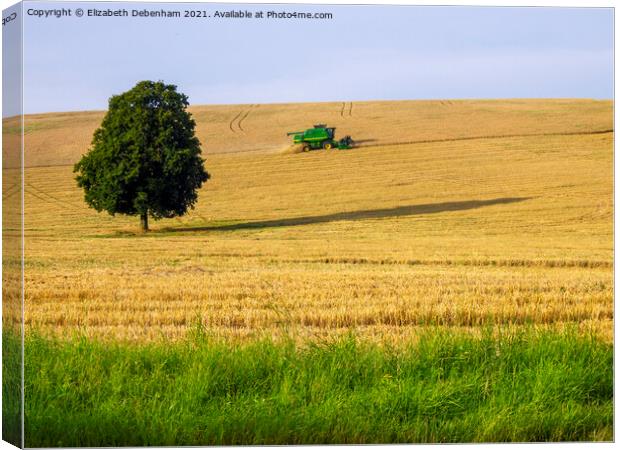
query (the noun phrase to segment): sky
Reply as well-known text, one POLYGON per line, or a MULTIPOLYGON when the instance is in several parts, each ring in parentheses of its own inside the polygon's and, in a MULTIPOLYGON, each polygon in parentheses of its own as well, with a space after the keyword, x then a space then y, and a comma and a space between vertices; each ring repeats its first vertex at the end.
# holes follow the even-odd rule
POLYGON ((419 99, 502 98, 587 98, 608 99, 613 97, 613 10, 609 8, 547 8, 295 5, 165 4, 147 7, 142 3, 77 3, 25 2, 24 10, 64 8, 133 9, 206 10, 211 15, 217 10, 332 12, 333 20, 269 19, 191 19, 74 17, 46 18, 24 15, 24 113, 105 109, 110 96, 126 91, 143 79, 160 80, 177 85, 193 104, 218 104, 419 99))

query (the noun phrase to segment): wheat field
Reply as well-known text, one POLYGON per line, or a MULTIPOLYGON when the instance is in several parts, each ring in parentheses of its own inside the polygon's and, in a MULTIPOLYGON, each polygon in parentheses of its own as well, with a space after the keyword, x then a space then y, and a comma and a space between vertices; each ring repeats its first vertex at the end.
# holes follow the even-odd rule
MULTIPOLYGON (((352 102, 315 104, 192 106, 210 179, 200 192, 197 208, 185 217, 152 222, 152 233, 138 234, 138 218, 100 214, 87 208, 73 179, 72 166, 86 150, 103 112, 67 113, 27 116, 25 124, 25 213, 26 329, 62 336, 79 335, 135 342, 182 338, 199 324, 211 335, 229 339, 249 339, 283 334, 312 339, 354 332, 374 340, 398 342, 431 325, 477 331, 487 326, 563 328, 568 325, 592 331, 609 341, 613 339, 613 131, 612 102, 590 100, 492 100, 486 101, 352 102), (282 153, 290 139, 285 132, 307 128, 316 122, 336 126, 338 137, 349 133, 360 145, 350 151, 318 151, 300 154, 282 153)), ((4 183, 6 202, 20 191, 4 183)))

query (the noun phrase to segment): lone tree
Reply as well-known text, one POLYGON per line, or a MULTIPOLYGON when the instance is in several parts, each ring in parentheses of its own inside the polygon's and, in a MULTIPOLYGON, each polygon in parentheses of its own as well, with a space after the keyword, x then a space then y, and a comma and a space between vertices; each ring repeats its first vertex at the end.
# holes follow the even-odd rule
POLYGON ((84 189, 86 202, 93 208, 100 212, 104 210, 111 214, 140 215, 141 230, 148 231, 148 215, 155 219, 168 218, 184 215, 197 201, 197 189, 210 178, 203 166, 199 140, 194 136, 195 123, 186 109, 188 105, 188 96, 176 91, 176 86, 160 82, 142 81, 129 91, 110 98, 108 111, 100 127, 94 134, 91 148, 74 167, 77 184, 84 189))

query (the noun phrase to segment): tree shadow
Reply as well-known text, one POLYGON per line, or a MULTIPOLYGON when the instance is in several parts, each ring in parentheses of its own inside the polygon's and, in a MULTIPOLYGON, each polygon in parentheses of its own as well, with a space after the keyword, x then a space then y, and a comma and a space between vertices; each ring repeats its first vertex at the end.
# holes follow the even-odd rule
POLYGON ((410 216, 426 214, 432 214, 450 211, 461 211, 501 204, 507 204, 519 202, 531 199, 533 197, 507 197, 484 200, 474 200, 412 205, 389 208, 343 212, 314 216, 307 216, 250 222, 242 222, 238 223, 195 227, 171 228, 166 228, 160 231, 171 232, 229 231, 306 225, 332 222, 336 221, 374 219, 393 217, 410 216))

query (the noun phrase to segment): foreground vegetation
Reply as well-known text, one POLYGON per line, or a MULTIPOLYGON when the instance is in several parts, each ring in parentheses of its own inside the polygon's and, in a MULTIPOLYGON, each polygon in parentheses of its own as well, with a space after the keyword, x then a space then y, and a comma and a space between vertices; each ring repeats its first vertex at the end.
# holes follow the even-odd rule
POLYGON ((2 355, 2 440, 6 441, 18 447, 22 447, 22 384, 21 380, 22 370, 22 349, 20 331, 17 327, 13 328, 8 327, 6 321, 3 324, 2 355))
POLYGON ((507 334, 485 330, 480 337, 438 329, 422 333, 413 341, 395 346, 378 346, 351 336, 299 346, 291 340, 278 342, 267 340, 238 344, 212 341, 197 331, 192 338, 172 344, 112 345, 85 339, 55 342, 31 335, 26 341, 26 445, 30 447, 76 446, 354 443, 536 441, 612 440, 613 396, 612 345, 570 330, 559 333, 529 329, 507 334))
MULTIPOLYGON (((135 217, 111 217, 88 209, 71 173, 102 117, 102 112, 35 115, 26 117, 24 175, 26 382, 26 446, 141 444, 530 441, 535 440, 611 440, 611 347, 613 343, 613 102, 584 100, 508 100, 447 102, 375 102, 338 104, 205 106, 193 109, 211 180, 200 191, 196 209, 186 216, 152 223, 152 233, 136 233, 135 217), (323 122, 336 126, 340 134, 350 134, 362 146, 352 150, 283 154, 291 131, 323 122)), ((20 185, 4 168, 3 202, 21 199, 20 185)), ((5 220, 5 233, 21 229, 5 220)))

